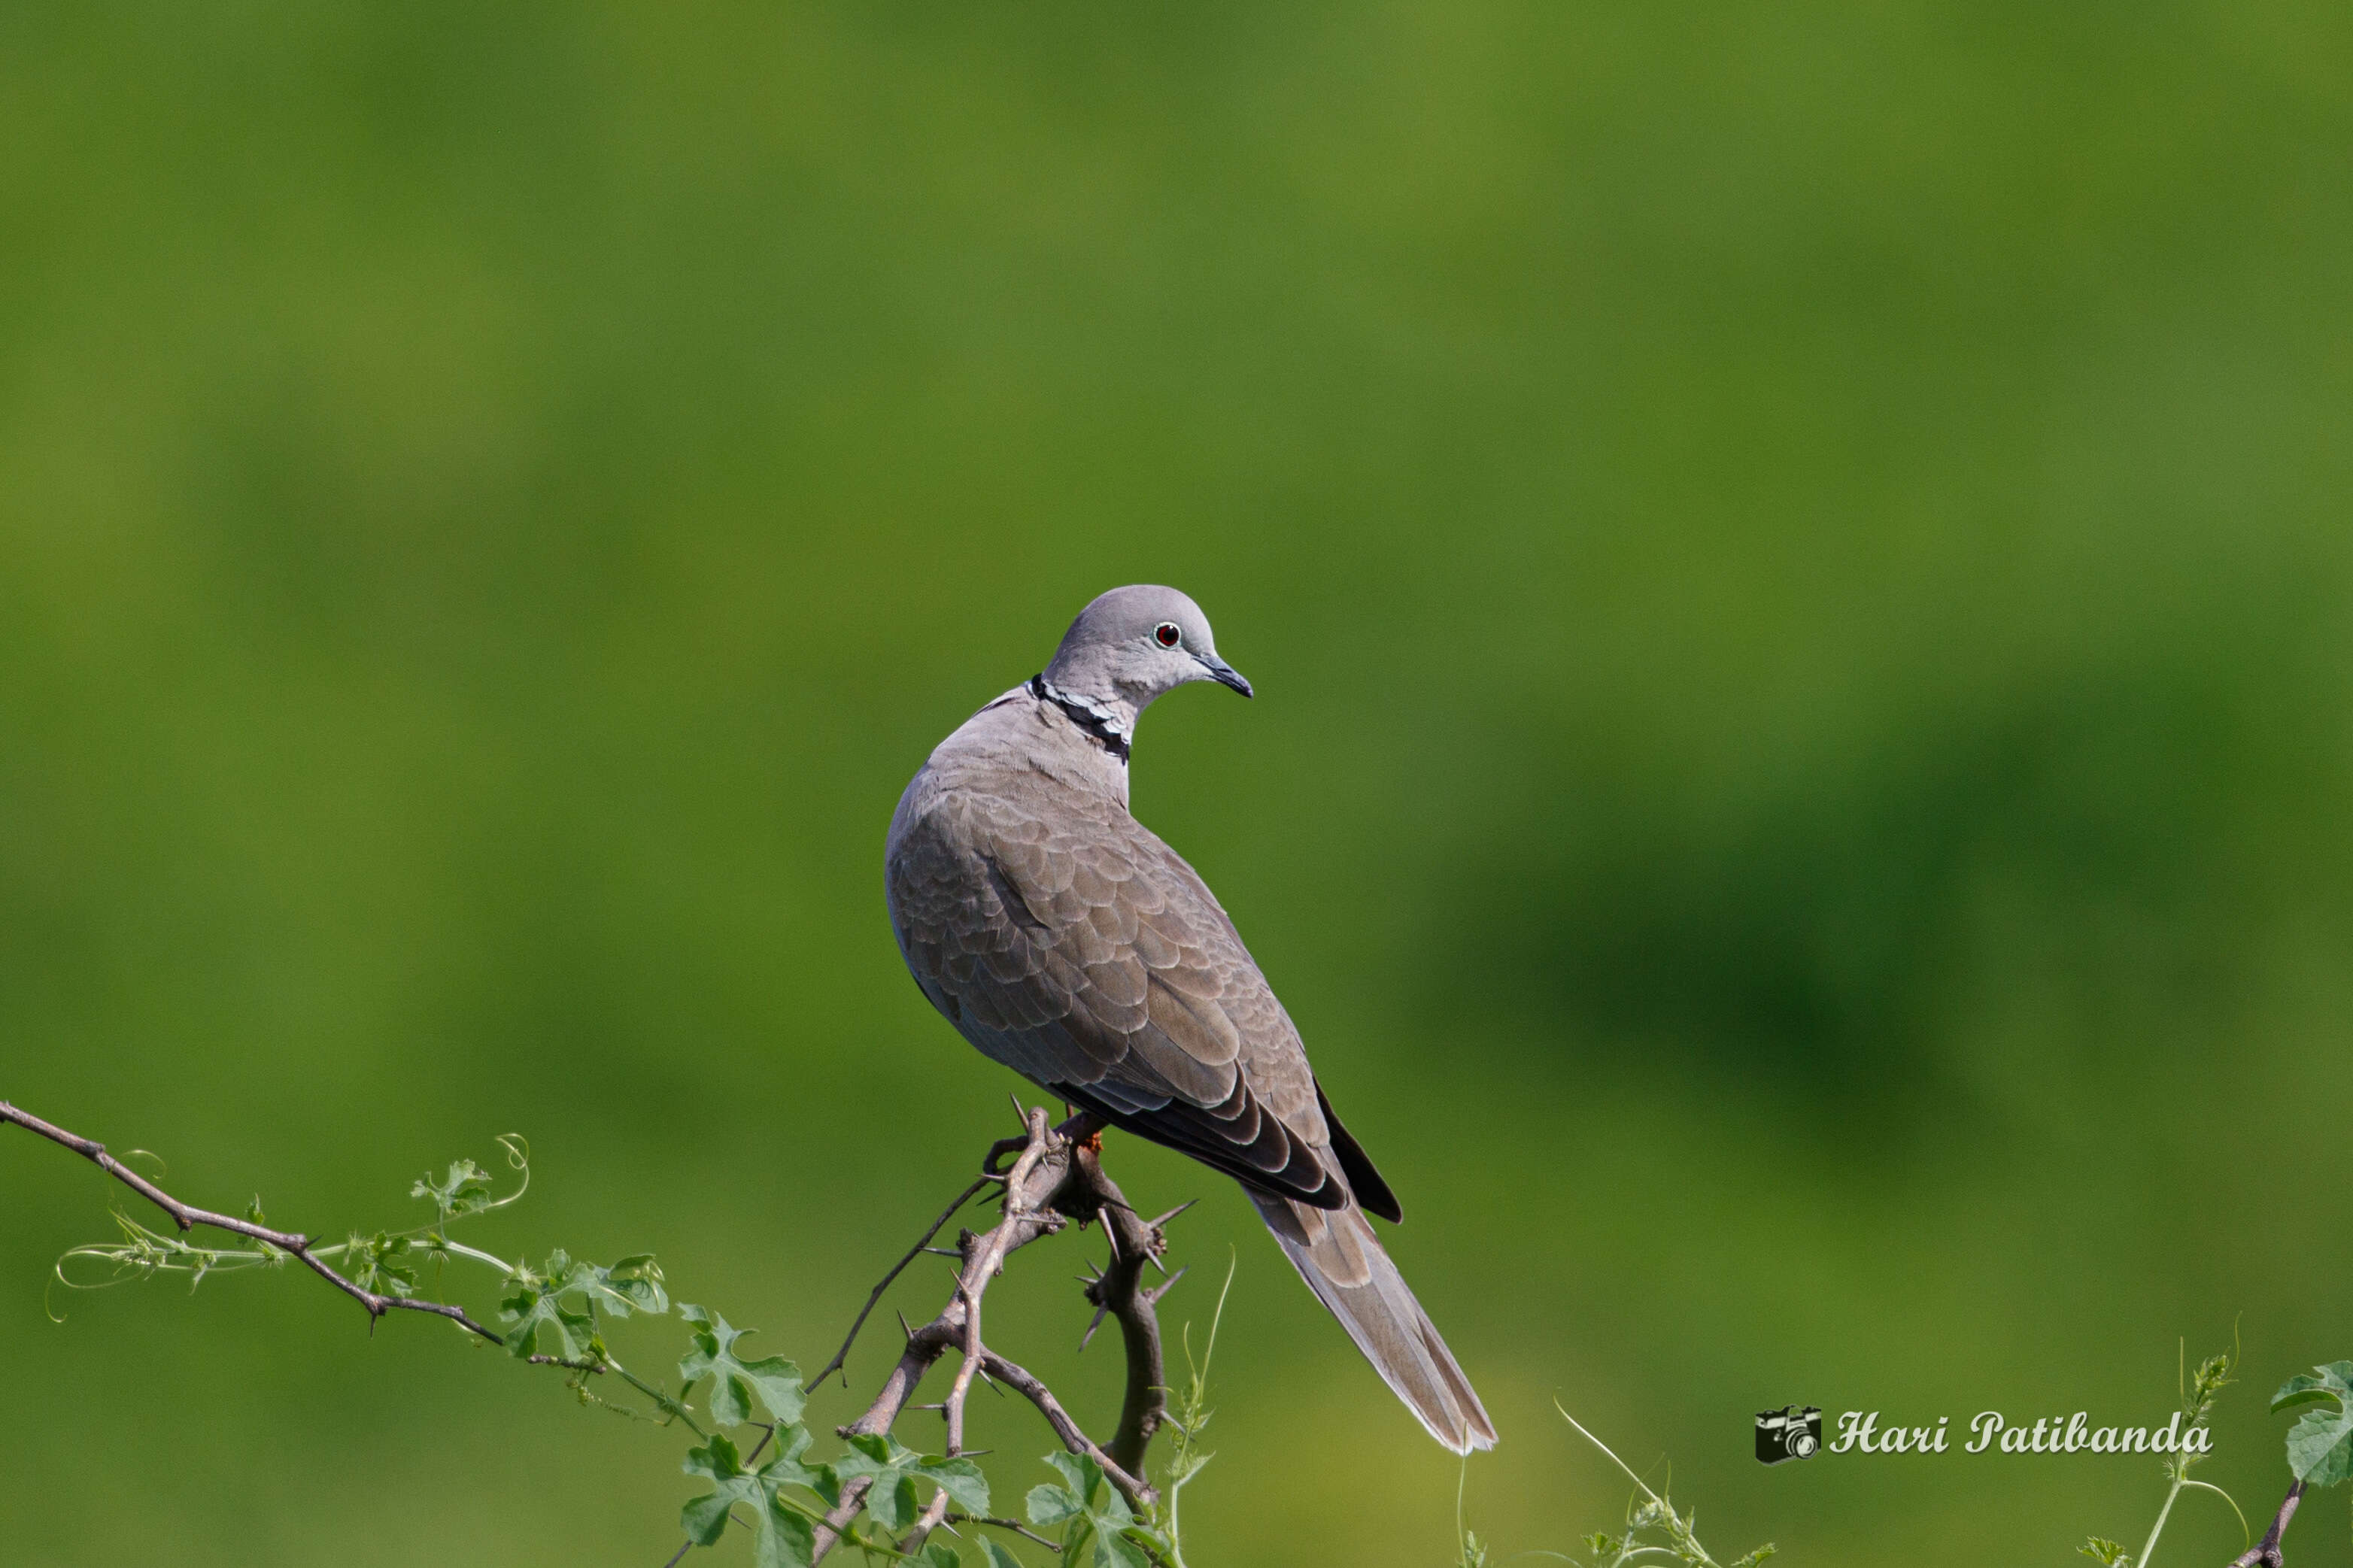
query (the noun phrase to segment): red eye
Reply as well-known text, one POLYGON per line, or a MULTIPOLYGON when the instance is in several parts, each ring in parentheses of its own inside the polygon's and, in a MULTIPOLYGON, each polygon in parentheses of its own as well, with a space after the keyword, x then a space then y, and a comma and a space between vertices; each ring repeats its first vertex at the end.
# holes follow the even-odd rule
POLYGON ((1176 624, 1163 622, 1156 627, 1154 636, 1162 647, 1175 648, 1181 641, 1181 630, 1176 624))

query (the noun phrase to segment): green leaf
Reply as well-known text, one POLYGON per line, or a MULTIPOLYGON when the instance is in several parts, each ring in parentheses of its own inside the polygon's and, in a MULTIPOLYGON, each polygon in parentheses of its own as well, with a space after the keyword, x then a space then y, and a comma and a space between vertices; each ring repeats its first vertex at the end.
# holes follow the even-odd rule
POLYGON ((1097 1531, 1094 1559, 1097 1568, 1150 1568, 1150 1560, 1145 1551, 1123 1534, 1097 1531))
POLYGON ((913 1479, 902 1473, 893 1472, 876 1478, 866 1497, 864 1505, 868 1514, 885 1529, 895 1532, 908 1529, 920 1512, 920 1505, 913 1479))
POLYGON ((2274 1413, 2341 1396, 2341 1391, 2353 1384, 2353 1363, 2340 1362, 2317 1367, 2315 1374, 2297 1374, 2288 1379, 2273 1397, 2269 1408, 2274 1413))
POLYGON ((990 1510, 990 1493, 986 1477, 976 1463, 968 1458, 923 1458, 914 1468, 920 1477, 932 1481, 965 1512, 976 1515, 987 1515, 990 1510))
POLYGON ((985 1476, 970 1459, 921 1457, 889 1436, 860 1436, 849 1438, 852 1453, 834 1464, 833 1472, 841 1484, 866 1478, 873 1482, 865 1501, 866 1510, 885 1530, 905 1530, 920 1510, 916 1481, 930 1481, 969 1513, 987 1513, 990 1497, 985 1476))
POLYGON ((814 1525, 807 1518, 786 1508, 771 1492, 755 1537, 754 1558, 755 1568, 811 1568, 815 1556, 814 1525))
POLYGON ((681 1525, 685 1534, 699 1546, 710 1547, 723 1534, 729 1517, 729 1500, 724 1495, 713 1494, 691 1500, 681 1507, 681 1525))
POLYGON ((1042 1483, 1030 1489, 1026 1500, 1027 1512, 1030 1523, 1041 1529, 1052 1527, 1083 1515, 1085 1510, 1081 1500, 1063 1487, 1042 1483))
POLYGON ((2288 1380, 2273 1398, 2274 1411, 2329 1403, 2335 1409, 2309 1408, 2290 1429, 2285 1439, 2286 1458, 2295 1477, 2313 1487, 2331 1487, 2353 1477, 2353 1363, 2340 1362, 2316 1367, 2316 1374, 2300 1374, 2288 1380))
POLYGON ((2084 1545, 2078 1549, 2080 1554, 2089 1557, 2103 1564, 2105 1568, 2131 1568, 2131 1558, 2129 1552, 2121 1543, 2095 1535, 2088 1538, 2084 1545))
POLYGON ((437 1208, 437 1223, 478 1213, 491 1207, 491 1184, 488 1174, 468 1158, 453 1162, 443 1180, 436 1183, 429 1172, 412 1185, 411 1197, 430 1199, 437 1208))
POLYGON ((797 1423, 806 1403, 800 1374, 794 1363, 776 1355, 748 1363, 735 1353, 736 1342, 755 1331, 734 1329, 717 1314, 696 1305, 681 1305, 680 1315, 701 1328, 691 1337, 691 1348, 680 1363, 680 1373, 690 1386, 705 1375, 713 1379, 707 1403, 712 1416, 723 1425, 740 1425, 751 1419, 751 1407, 754 1397, 776 1423, 797 1423))
POLYGON ((583 1296, 591 1309, 617 1318, 628 1318, 633 1311, 659 1315, 668 1311, 669 1300, 663 1289, 663 1276, 652 1255, 635 1255, 607 1268, 584 1261, 575 1262, 560 1250, 550 1257, 546 1275, 559 1294, 583 1296))
POLYGON ((700 1546, 712 1546, 725 1531, 730 1506, 744 1500, 764 1510, 766 1503, 756 1477, 743 1470, 738 1448, 725 1435, 714 1435, 703 1447, 690 1449, 681 1467, 687 1474, 703 1476, 715 1483, 712 1493, 688 1502, 681 1510, 681 1524, 686 1534, 700 1546))
POLYGON ((2289 1432, 2286 1443, 2288 1460, 2297 1478, 2316 1488, 2332 1487, 2353 1476, 2353 1420, 2342 1415, 2329 1415, 2316 1412, 2305 1415, 2289 1432))
POLYGON ((585 1359, 594 1331, 593 1318, 586 1312, 570 1310, 562 1304, 562 1290, 528 1273, 518 1277, 516 1289, 501 1302, 501 1319, 511 1326, 504 1346, 516 1359, 526 1359, 535 1353, 552 1355, 569 1362, 585 1359))
POLYGON ((351 1279, 363 1289, 380 1294, 405 1296, 413 1294, 416 1287, 416 1272, 403 1261, 410 1250, 410 1239, 379 1232, 372 1237, 351 1236, 347 1243, 351 1279))
POLYGON ((919 1510, 912 1479, 907 1473, 908 1464, 918 1457, 889 1435, 860 1435, 849 1438, 852 1452, 834 1463, 835 1472, 844 1486, 863 1479, 871 1482, 864 1502, 865 1510, 883 1527, 895 1531, 906 1528, 919 1510))
POLYGON ((1062 1451, 1057 1451, 1046 1456, 1046 1462, 1061 1475, 1071 1494, 1084 1506, 1094 1480, 1102 1479, 1100 1467, 1090 1458, 1062 1451))
POLYGON ((943 1542, 931 1542, 912 1561, 920 1568, 962 1568, 961 1558, 953 1547, 943 1542))
POLYGON ((1166 1552, 1166 1539, 1138 1521, 1130 1505, 1092 1457, 1055 1452, 1045 1460, 1064 1477, 1064 1485, 1043 1484, 1032 1489, 1026 1500, 1030 1521, 1040 1528, 1066 1525, 1063 1543, 1067 1563, 1090 1561, 1098 1568, 1150 1568, 1143 1542, 1166 1552), (1082 1559, 1077 1549, 1091 1540, 1094 1548, 1091 1558, 1082 1559))
POLYGON ((801 1458, 810 1445, 812 1436, 804 1426, 779 1426, 776 1429, 774 1441, 778 1452, 759 1472, 775 1486, 799 1486, 818 1493, 830 1503, 839 1500, 839 1478, 832 1465, 808 1465, 801 1458))
POLYGON ((625 1259, 608 1268, 572 1258, 563 1248, 551 1253, 540 1273, 525 1269, 515 1276, 515 1289, 501 1303, 502 1318, 512 1326, 507 1348, 520 1359, 538 1352, 576 1362, 591 1353, 596 1334, 595 1315, 600 1308, 612 1317, 627 1317, 632 1312, 661 1313, 670 1307, 659 1269, 649 1254, 625 1259))
POLYGON ((756 1568, 809 1568, 814 1557, 814 1532, 811 1521, 778 1499, 773 1464, 755 1473, 744 1470, 736 1446, 723 1435, 714 1435, 704 1447, 689 1450, 683 1468, 686 1473, 706 1477, 713 1482, 713 1491, 682 1506, 681 1519, 683 1531, 699 1546, 712 1546, 725 1531, 733 1504, 748 1503, 754 1516, 754 1560, 756 1568))
POLYGON ((1187 1483, 1204 1468, 1216 1456, 1212 1453, 1191 1450, 1172 1458, 1169 1468, 1169 1487, 1173 1489, 1187 1483))
POLYGON ((986 1561, 986 1568, 1025 1568, 1018 1558, 1009 1550, 992 1538, 984 1538, 981 1543, 986 1561))

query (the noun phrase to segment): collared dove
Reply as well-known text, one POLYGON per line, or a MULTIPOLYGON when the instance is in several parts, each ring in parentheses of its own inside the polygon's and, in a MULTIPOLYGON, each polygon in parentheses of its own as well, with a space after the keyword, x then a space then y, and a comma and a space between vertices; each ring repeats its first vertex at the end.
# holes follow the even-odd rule
POLYGON ((905 790, 890 826, 886 855, 887 903, 904 960, 924 995, 976 1048, 1065 1101, 1236 1177, 1304 1280, 1437 1441, 1458 1453, 1493 1446, 1495 1432, 1471 1384, 1375 1236, 1366 1213, 1398 1220, 1398 1199, 1334 1112, 1308 1062, 1299 1035, 1215 897, 1190 866, 1130 814, 1127 766, 1136 718, 1155 699, 1184 683, 1213 679, 1250 697, 1251 685, 1217 655, 1208 622, 1188 596, 1165 586, 1129 586, 1105 593, 1080 613, 1044 671, 987 704, 939 745, 905 790))

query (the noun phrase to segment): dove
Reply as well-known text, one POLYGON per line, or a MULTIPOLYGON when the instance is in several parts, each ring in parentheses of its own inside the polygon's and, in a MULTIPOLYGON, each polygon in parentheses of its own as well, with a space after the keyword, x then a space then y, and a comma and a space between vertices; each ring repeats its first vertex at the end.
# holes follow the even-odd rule
POLYGON ((1135 724, 1152 701, 1182 685, 1211 681, 1250 698, 1252 685, 1219 656, 1209 624, 1193 600, 1173 588, 1141 584, 1105 592, 1079 613, 1043 670, 987 704, 936 747, 904 790, 890 825, 885 851, 887 908, 902 956, 923 994, 975 1048, 1066 1103, 1237 1179, 1297 1271, 1401 1401, 1441 1445, 1457 1453, 1493 1447, 1496 1432, 1472 1385, 1380 1243, 1366 1215, 1399 1221, 1398 1199, 1337 1116, 1311 1067, 1299 1033, 1219 902, 1195 869, 1130 813, 1129 773, 1135 724))

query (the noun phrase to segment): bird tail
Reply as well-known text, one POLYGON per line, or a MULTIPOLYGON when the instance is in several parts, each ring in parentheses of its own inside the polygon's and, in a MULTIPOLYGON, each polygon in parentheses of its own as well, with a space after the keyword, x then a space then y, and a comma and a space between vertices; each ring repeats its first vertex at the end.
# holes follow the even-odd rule
POLYGON ((1310 1289, 1339 1321, 1378 1373, 1441 1445, 1458 1454, 1493 1447, 1495 1430, 1471 1384, 1355 1203, 1329 1212, 1246 1188, 1267 1225, 1310 1289))

